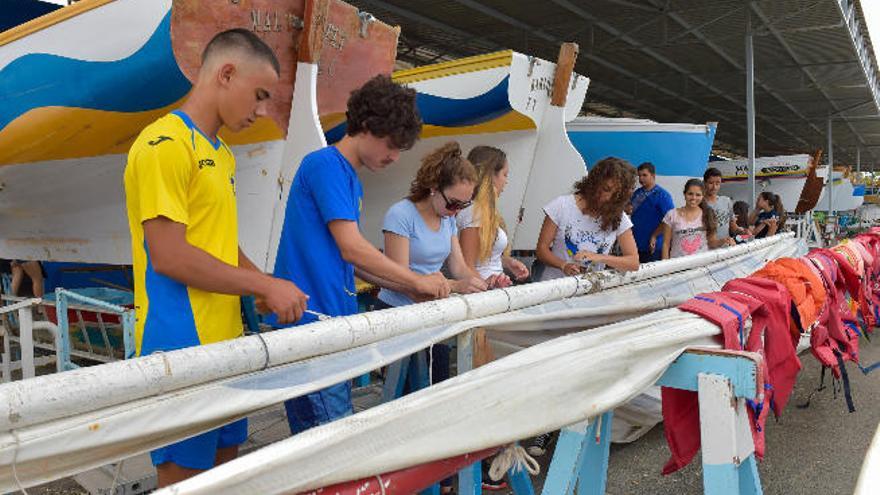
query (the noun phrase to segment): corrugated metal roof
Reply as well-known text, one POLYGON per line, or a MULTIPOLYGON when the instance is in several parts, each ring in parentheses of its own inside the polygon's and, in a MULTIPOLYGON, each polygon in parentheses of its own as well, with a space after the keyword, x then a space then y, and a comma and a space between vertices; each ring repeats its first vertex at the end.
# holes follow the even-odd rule
POLYGON ((759 155, 805 152, 827 147, 826 124, 829 115, 834 115, 835 162, 854 163, 856 146, 861 146, 863 163, 867 166, 880 158, 880 97, 876 59, 872 55, 859 0, 589 0, 350 0, 354 5, 403 28, 399 56, 416 65, 508 48, 554 61, 561 42, 574 40, 581 48, 576 71, 593 79, 584 111, 645 117, 664 122, 696 122, 719 121, 717 145, 733 153, 746 153, 745 24, 750 13, 755 33, 754 46, 756 72, 757 146, 759 155), (869 49, 861 52, 856 48, 863 42, 869 49))

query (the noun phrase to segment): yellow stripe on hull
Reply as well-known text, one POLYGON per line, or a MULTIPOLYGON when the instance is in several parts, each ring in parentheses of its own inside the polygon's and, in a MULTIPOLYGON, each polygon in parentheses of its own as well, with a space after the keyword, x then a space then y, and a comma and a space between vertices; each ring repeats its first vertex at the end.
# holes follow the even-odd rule
POLYGON ((344 112, 336 112, 330 114, 324 115, 320 115, 319 118, 320 124, 323 132, 327 132, 336 127, 346 122, 346 116, 344 112))
POLYGON ((458 127, 448 127, 425 125, 422 130, 421 135, 421 139, 444 136, 469 135, 494 133, 537 129, 535 123, 528 117, 515 111, 512 111, 496 119, 478 125, 458 127))
MULTIPOLYGON (((472 126, 452 127, 437 126, 425 124, 420 135, 421 139, 443 136, 467 135, 493 133, 536 129, 534 122, 526 116, 514 111, 510 111, 506 114, 493 120, 472 126)), ((320 117, 322 129, 327 132, 345 122, 345 114, 335 113, 320 117)))
POLYGON ((460 74, 512 65, 513 51, 508 50, 470 57, 394 72, 391 77, 396 83, 406 84, 460 74))
MULTIPOLYGON (((105 155, 126 153, 141 130, 160 117, 180 106, 182 100, 166 107, 142 112, 126 113, 67 107, 42 107, 30 111, 10 123, 0 134, 0 166, 44 161, 83 158, 105 155)), ((239 133, 221 132, 221 136, 231 146, 283 139, 283 135, 279 127, 270 118, 261 118, 253 126, 239 133)))

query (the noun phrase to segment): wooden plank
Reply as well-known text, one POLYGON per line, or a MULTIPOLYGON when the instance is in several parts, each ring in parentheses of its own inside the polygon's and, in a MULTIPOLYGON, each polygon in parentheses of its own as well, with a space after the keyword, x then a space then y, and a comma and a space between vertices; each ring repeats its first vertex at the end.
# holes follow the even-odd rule
POLYGON ((761 358, 751 353, 720 353, 708 351, 691 350, 682 354, 668 367, 666 371, 656 383, 657 385, 685 390, 698 391, 698 374, 702 373, 719 375, 729 377, 736 397, 754 399, 758 394, 757 384, 759 379, 757 361, 761 358))
POLYGON ((561 107, 565 107, 572 75, 579 51, 578 44, 569 42, 561 46, 555 72, 553 90, 551 101, 551 105, 561 107))
POLYGON ((474 368, 480 367, 495 360, 495 357, 488 339, 487 333, 485 329, 474 329, 473 369, 474 368))

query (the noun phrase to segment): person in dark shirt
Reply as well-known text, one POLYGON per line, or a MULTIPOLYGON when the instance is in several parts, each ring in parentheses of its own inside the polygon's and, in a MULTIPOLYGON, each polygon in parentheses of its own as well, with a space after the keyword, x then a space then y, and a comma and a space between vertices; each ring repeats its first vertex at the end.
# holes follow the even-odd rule
POLYGON ((629 206, 632 210, 631 217, 633 225, 633 233, 638 249, 640 263, 660 260, 660 251, 663 245, 662 228, 662 221, 667 212, 675 207, 671 194, 662 187, 656 184, 656 170, 654 165, 648 161, 637 166, 638 180, 641 186, 633 192, 629 206))
POLYGON ((782 230, 786 219, 786 215, 784 207, 779 196, 769 191, 764 191, 759 194, 756 203, 756 210, 751 214, 750 223, 753 227, 755 238, 762 238, 773 235, 782 230))

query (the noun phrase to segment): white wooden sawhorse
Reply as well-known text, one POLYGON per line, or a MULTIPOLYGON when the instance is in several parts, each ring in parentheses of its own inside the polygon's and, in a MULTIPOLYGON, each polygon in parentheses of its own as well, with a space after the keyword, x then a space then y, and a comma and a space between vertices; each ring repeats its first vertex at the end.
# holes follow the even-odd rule
MULTIPOLYGON (((745 400, 756 400, 759 394, 757 377, 761 367, 760 356, 750 353, 717 352, 709 350, 692 350, 683 354, 673 362, 658 381, 657 385, 698 392, 699 402, 704 494, 709 495, 761 495, 762 490, 754 452, 754 447, 745 400)), ((606 491, 611 425, 614 413, 610 411, 598 417, 562 428, 542 491, 543 495, 567 495, 575 493, 579 495, 604 495, 606 491)), ((463 495, 476 495, 481 493, 480 470, 478 464, 459 472, 459 493, 463 495)), ((507 474, 516 495, 534 495, 533 481, 525 471, 511 472, 507 474)), ((459 358, 462 363, 462 339, 459 339, 459 358)))

